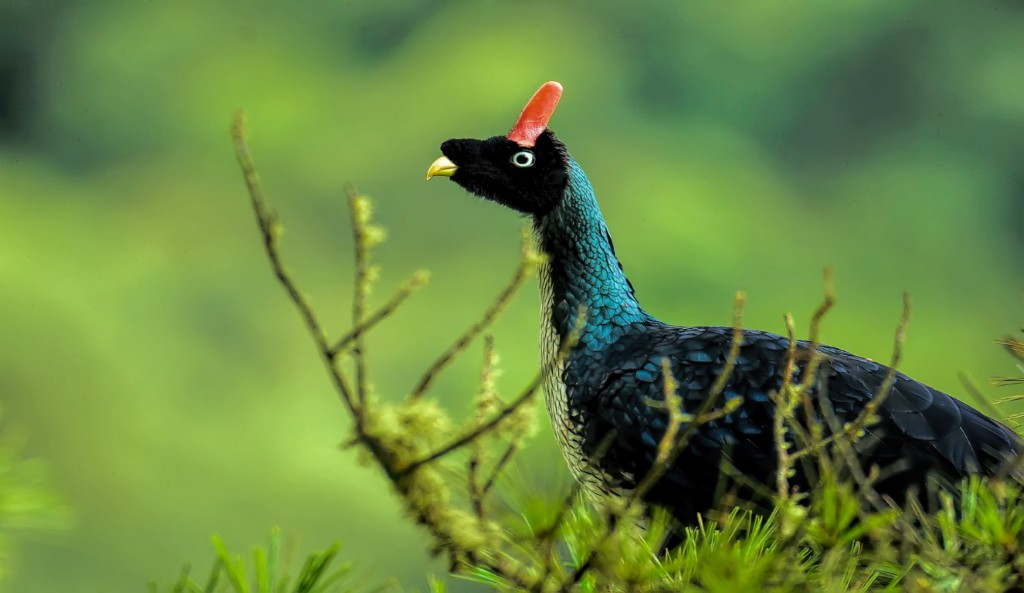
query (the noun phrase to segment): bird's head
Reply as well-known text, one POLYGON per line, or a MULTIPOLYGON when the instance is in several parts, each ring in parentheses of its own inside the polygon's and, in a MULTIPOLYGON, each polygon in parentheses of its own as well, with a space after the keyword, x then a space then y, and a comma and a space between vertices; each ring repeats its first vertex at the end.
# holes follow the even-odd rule
POLYGON ((526 214, 542 217, 560 202, 568 180, 569 158, 564 146, 546 126, 562 93, 562 86, 556 82, 546 82, 532 97, 508 135, 495 136, 484 140, 472 139, 450 139, 441 144, 442 156, 432 163, 427 173, 427 179, 444 175, 474 194, 526 214))

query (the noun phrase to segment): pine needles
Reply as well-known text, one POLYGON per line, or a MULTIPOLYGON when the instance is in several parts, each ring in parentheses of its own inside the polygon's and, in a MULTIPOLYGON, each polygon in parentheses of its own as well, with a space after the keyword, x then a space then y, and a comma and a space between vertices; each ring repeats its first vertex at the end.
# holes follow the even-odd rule
MULTIPOLYGON (((214 564, 207 578, 197 582, 192 576, 190 567, 186 566, 169 590, 173 593, 352 593, 363 588, 354 583, 351 564, 335 562, 340 545, 335 544, 324 550, 309 554, 296 574, 290 574, 289 554, 283 549, 281 533, 273 529, 267 547, 258 547, 253 550, 250 561, 240 554, 230 552, 221 538, 214 536, 212 542, 216 555, 214 564)), ((155 593, 160 590, 155 583, 150 583, 150 592, 155 593)))

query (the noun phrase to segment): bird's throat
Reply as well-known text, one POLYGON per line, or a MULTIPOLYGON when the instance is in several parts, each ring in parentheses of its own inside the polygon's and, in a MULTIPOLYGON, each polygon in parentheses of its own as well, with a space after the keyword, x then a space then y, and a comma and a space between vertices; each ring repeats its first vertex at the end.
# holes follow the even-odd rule
POLYGON ((542 335, 550 331, 552 337, 561 340, 571 333, 576 324, 577 313, 582 311, 585 317, 581 327, 580 344, 593 351, 603 348, 630 326, 647 318, 637 302, 631 287, 615 254, 611 239, 589 182, 577 164, 570 160, 569 180, 564 197, 559 204, 542 218, 535 221, 535 232, 539 247, 549 259, 541 273, 542 307, 548 328, 542 328, 542 335))

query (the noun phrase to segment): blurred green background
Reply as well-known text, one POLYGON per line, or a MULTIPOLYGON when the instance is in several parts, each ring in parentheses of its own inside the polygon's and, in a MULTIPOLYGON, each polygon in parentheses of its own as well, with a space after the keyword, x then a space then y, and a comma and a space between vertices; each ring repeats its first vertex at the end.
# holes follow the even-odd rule
MULTIPOLYGON (((340 538, 370 584, 391 575, 421 587, 429 566, 422 535, 402 520, 383 479, 336 448, 348 433, 345 418, 298 318, 269 273, 227 134, 233 109, 248 109, 254 156, 286 229, 284 248, 289 264, 337 333, 346 327, 351 257, 342 185, 349 180, 376 199, 377 219, 392 235, 376 255, 385 270, 377 302, 417 267, 433 270, 431 285, 370 338, 374 385, 383 398, 404 395, 427 363, 477 316, 509 277, 518 257, 520 219, 443 181, 422 181, 444 138, 504 134, 539 83, 559 79, 567 90, 552 124, 596 186, 624 266, 648 311, 677 324, 729 324, 734 291, 748 291, 747 325, 782 332, 784 311, 796 312, 802 328, 821 294, 821 269, 832 266, 840 303, 824 329, 826 342, 887 361, 904 289, 915 298, 903 370, 935 386, 960 395, 959 371, 980 379, 1017 372, 992 342, 1024 322, 1024 9, 1018 1, 776 1, 771 3, 455 2, 85 2, 1 0, 0 29, 0 390, 7 423, 26 435, 28 453, 48 463, 53 487, 75 511, 69 531, 15 533, 9 591, 141 591, 149 578, 169 582, 185 560, 206 571, 213 531, 238 550, 264 541, 271 526, 280 525, 302 551, 340 538)), ((508 394, 536 370, 537 297, 531 284, 495 329, 508 394)), ((545 424, 516 471, 536 485, 564 479, 562 463, 545 424)), ((466 411, 477 380, 477 349, 438 383, 436 394, 457 412, 466 411)))

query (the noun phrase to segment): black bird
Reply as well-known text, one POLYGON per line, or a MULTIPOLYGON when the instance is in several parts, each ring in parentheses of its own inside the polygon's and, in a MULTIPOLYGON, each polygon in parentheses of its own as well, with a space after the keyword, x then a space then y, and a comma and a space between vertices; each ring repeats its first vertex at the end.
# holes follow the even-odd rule
MULTIPOLYGON (((732 327, 677 327, 655 319, 641 308, 617 258, 610 236, 587 177, 547 125, 562 92, 561 84, 549 81, 536 92, 510 133, 485 139, 450 139, 441 145, 442 156, 431 165, 426 177, 446 176, 470 192, 531 217, 538 247, 549 257, 540 274, 542 305, 541 364, 552 370, 545 379, 545 401, 556 434, 573 474, 593 495, 623 495, 634 489, 653 466, 670 418, 665 407, 650 403, 664 401, 663 364, 668 363, 686 412, 694 412, 707 397, 727 362, 733 339, 732 327), (574 330, 578 310, 586 310, 576 346, 557 364, 558 345, 574 330)), ((911 489, 924 494, 930 480, 949 487, 969 475, 993 475, 1004 469, 1024 448, 1015 432, 962 402, 897 372, 877 416, 855 448, 865 472, 875 466, 889 472, 874 488, 899 503, 911 489)), ((789 339, 772 333, 744 329, 738 357, 722 391, 722 402, 741 397, 741 403, 727 415, 694 427, 691 440, 660 480, 643 496, 646 502, 667 507, 678 520, 691 524, 699 513, 714 509, 723 464, 729 464, 749 481, 774 490, 778 465, 772 424, 777 407, 769 395, 783 386, 789 339)), ((886 380, 888 367, 836 348, 818 346, 823 357, 814 385, 840 422, 853 422, 886 380)), ((799 467, 793 483, 809 488, 810 475, 799 467)), ((810 357, 801 356, 793 371, 799 379, 810 357)), ((795 347, 806 355, 813 345, 800 341, 795 347)))

